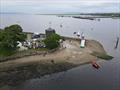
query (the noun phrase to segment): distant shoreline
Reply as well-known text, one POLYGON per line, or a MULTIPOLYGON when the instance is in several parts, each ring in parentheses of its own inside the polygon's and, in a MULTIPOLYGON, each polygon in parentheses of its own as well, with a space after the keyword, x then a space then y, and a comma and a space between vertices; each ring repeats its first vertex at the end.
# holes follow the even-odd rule
POLYGON ((120 18, 120 13, 66 13, 52 14, 46 14, 32 13, 26 13, 12 12, 0 12, 0 14, 19 14, 23 15, 21 14, 26 15, 50 15, 63 16, 78 16, 83 15, 90 16, 94 18, 97 18, 95 17, 100 18, 109 18, 116 17, 120 18))

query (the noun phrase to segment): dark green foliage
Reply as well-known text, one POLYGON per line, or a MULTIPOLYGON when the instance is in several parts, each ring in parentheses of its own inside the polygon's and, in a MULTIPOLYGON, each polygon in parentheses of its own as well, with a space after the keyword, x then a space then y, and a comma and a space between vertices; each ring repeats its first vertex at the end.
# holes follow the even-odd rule
POLYGON ((52 34, 51 36, 47 37, 44 41, 45 44, 48 49, 53 49, 58 47, 59 45, 59 40, 61 37, 57 34, 52 34))
POLYGON ((13 54, 17 49, 17 45, 18 45, 17 41, 24 41, 26 37, 26 36, 27 35, 23 34, 22 29, 19 25, 12 25, 8 27, 6 27, 2 30, 0 30, 0 56, 7 56, 13 54))

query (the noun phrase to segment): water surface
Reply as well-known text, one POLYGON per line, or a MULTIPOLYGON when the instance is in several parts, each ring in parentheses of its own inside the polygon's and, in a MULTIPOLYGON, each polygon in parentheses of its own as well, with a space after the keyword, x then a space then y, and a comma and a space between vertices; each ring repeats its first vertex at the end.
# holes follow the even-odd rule
POLYGON ((30 79, 32 80, 27 80, 21 84, 15 86, 11 86, 5 85, 7 86, 2 87, 2 90, 120 90, 120 44, 118 44, 118 48, 114 49, 117 35, 118 36, 120 36, 120 19, 105 18, 101 18, 101 20, 100 21, 96 20, 74 19, 76 18, 66 17, 62 17, 43 15, 28 15, 10 14, 1 14, 0 17, 0 28, 4 28, 6 26, 14 24, 20 24, 23 28, 24 31, 40 33, 44 33, 46 31, 43 31, 49 27, 50 27, 54 28, 58 34, 66 36, 70 36, 74 37, 73 32, 77 31, 84 32, 86 38, 89 39, 93 39, 98 41, 101 42, 105 49, 110 55, 114 56, 113 60, 110 61, 100 62, 101 68, 98 70, 94 69, 90 64, 77 67, 67 71, 68 72, 62 72, 55 74, 45 76, 39 79, 40 78, 30 79), (62 23, 63 27, 61 28, 60 26, 62 23), (51 24, 48 23, 52 22, 51 23, 51 24))

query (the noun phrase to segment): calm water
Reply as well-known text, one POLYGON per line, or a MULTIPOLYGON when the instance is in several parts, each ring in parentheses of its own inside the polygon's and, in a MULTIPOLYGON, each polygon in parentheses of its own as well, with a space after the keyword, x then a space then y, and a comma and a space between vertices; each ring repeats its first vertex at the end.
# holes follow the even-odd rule
POLYGON ((102 69, 96 70, 88 64, 88 65, 79 66, 79 67, 69 70, 66 72, 61 72, 56 74, 48 75, 44 77, 39 79, 39 78, 28 80, 21 84, 13 87, 11 86, 7 86, 7 85, 0 89, 5 90, 120 90, 120 44, 119 44, 117 49, 114 49, 115 44, 117 35, 118 36, 120 36, 120 19, 118 19, 104 18, 99 21, 95 20, 88 20, 78 19, 67 17, 62 18, 60 17, 55 16, 33 15, 27 15, 9 14, 1 14, 0 17, 0 28, 4 28, 6 26, 13 24, 20 24, 23 28, 24 31, 34 32, 39 33, 39 32, 44 33, 44 30, 50 27, 54 28, 58 34, 75 37, 73 34, 74 31, 78 31, 83 32, 85 33, 85 37, 89 39, 94 39, 100 41, 103 45, 105 49, 110 55, 114 56, 114 59, 110 61, 100 62, 101 68, 102 69), (63 27, 61 28, 60 26, 62 23, 63 27), (51 23, 51 24, 48 23, 52 22, 51 23))

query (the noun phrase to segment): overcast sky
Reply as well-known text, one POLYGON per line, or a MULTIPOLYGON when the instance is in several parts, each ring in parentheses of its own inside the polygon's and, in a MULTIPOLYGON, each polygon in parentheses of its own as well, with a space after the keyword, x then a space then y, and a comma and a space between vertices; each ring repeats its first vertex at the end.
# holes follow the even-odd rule
POLYGON ((0 0, 0 12, 9 12, 30 13, 34 13, 38 14, 36 13, 42 14, 63 13, 88 13, 105 12, 120 12, 120 0, 0 0))

